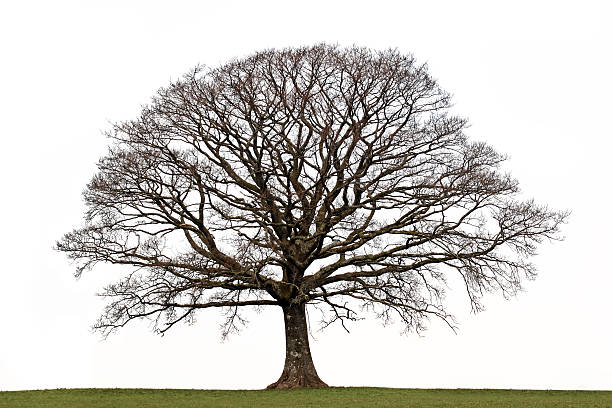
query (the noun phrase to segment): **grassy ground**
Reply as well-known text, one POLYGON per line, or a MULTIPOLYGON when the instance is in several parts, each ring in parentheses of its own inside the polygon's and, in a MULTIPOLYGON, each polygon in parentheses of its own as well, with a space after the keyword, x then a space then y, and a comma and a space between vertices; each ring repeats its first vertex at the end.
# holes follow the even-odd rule
POLYGON ((466 407, 481 408, 553 408, 612 408, 612 391, 532 391, 510 390, 442 390, 367 388, 331 388, 320 389, 281 391, 164 390, 136 389, 70 389, 31 391, 0 392, 0 408, 39 408, 159 408, 243 408, 272 407, 303 408, 307 407, 362 408, 404 407, 423 408, 443 407, 454 408, 466 407))

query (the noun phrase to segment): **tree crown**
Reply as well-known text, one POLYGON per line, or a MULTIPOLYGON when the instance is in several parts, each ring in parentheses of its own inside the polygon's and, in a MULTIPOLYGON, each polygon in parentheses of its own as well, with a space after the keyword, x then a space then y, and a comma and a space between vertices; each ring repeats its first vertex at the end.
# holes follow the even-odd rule
POLYGON ((87 208, 85 226, 66 234, 56 246, 77 262, 77 274, 99 262, 130 265, 135 270, 119 283, 108 286, 103 294, 113 298, 96 326, 107 333, 138 317, 160 318, 162 332, 202 308, 223 307, 229 310, 225 332, 235 327, 238 307, 316 303, 330 307, 325 324, 355 317, 352 305, 341 298, 351 299, 387 318, 395 311, 408 328, 420 330, 426 316, 436 315, 451 323, 452 318, 442 303, 446 274, 456 272, 462 277, 473 308, 479 310, 482 293, 492 290, 515 294, 523 278, 534 277, 535 270, 529 259, 543 238, 557 239, 559 226, 568 215, 518 198, 518 182, 499 168, 505 157, 486 144, 470 142, 463 133, 467 120, 450 114, 450 97, 412 57, 393 50, 379 52, 357 47, 343 48, 321 44, 311 47, 260 52, 214 69, 199 67, 159 91, 137 119, 115 124, 107 135, 113 142, 84 193, 87 208))

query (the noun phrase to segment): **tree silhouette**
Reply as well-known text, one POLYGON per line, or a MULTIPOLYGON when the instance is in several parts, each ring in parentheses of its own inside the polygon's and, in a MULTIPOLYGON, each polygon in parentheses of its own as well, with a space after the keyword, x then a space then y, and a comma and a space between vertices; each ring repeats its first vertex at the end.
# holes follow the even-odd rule
POLYGON ((558 239, 558 228, 568 214, 518 199, 518 182, 498 169, 505 158, 485 143, 468 141, 463 132, 467 120, 449 114, 450 98, 413 58, 392 50, 378 52, 359 47, 343 48, 321 44, 311 47, 260 52, 211 70, 199 67, 159 92, 136 120, 115 124, 108 134, 113 143, 83 195, 87 206, 84 226, 67 234, 55 245, 77 263, 77 275, 99 262, 128 265, 134 269, 122 280, 103 291, 111 300, 95 327, 107 334, 134 319, 146 317, 155 319, 157 331, 164 332, 180 321, 189 321, 200 308, 223 308, 227 311, 224 335, 236 328, 243 306, 275 306, 283 309, 286 338, 286 362, 281 377, 268 388, 325 387, 316 371, 310 354, 305 306, 315 304, 327 311, 322 325, 354 319, 364 307, 382 319, 399 318, 408 329, 421 330, 429 315, 454 323, 443 302, 446 275, 459 274, 474 310, 480 310, 482 293, 495 290, 511 295, 519 289, 521 280, 535 276, 529 258, 543 239, 558 239))

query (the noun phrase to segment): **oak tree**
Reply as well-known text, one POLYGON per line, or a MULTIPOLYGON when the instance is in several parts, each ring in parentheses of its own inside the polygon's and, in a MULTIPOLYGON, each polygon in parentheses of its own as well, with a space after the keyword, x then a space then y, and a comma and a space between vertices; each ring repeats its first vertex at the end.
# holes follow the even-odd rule
POLYGON ((480 310, 482 294, 493 290, 512 296, 524 279, 534 277, 535 270, 529 259, 542 239, 558 239, 558 228, 567 215, 519 198, 518 182, 499 168, 506 158, 485 143, 469 141, 463 132, 467 121, 450 113, 450 97, 412 56, 393 50, 380 52, 358 47, 343 48, 322 44, 310 47, 269 50, 211 69, 199 67, 160 90, 136 119, 115 124, 107 134, 112 143, 83 195, 87 206, 84 226, 67 234, 55 245, 77 264, 77 274, 102 262, 132 267, 125 278, 103 290, 110 300, 95 327, 107 334, 137 318, 154 318, 158 332, 165 332, 180 321, 189 321, 199 309, 222 308, 226 311, 225 333, 236 327, 244 307, 279 307, 284 314, 286 354, 282 375, 268 388, 326 387, 317 374, 309 348, 306 305, 313 305, 328 311, 322 325, 354 319, 366 310, 384 319, 399 318, 407 329, 421 330, 430 315, 454 322, 443 301, 446 277, 455 274, 462 279, 473 310, 480 310))

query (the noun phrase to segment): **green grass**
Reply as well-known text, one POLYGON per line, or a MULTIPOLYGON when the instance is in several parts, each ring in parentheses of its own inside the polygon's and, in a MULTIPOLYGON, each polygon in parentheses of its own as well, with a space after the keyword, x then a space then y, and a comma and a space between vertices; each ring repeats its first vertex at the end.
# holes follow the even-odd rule
POLYGON ((549 408, 572 408, 576 407, 597 408, 612 408, 612 391, 544 391, 522 390, 472 390, 466 389, 448 390, 366 388, 330 388, 286 391, 268 391, 176 390, 128 389, 65 389, 53 390, 0 392, 0 408, 29 408, 159 408, 240 408, 275 407, 300 408, 305 407, 364 408, 401 407, 428 408, 439 407, 458 408, 462 407, 487 408, 549 408))

